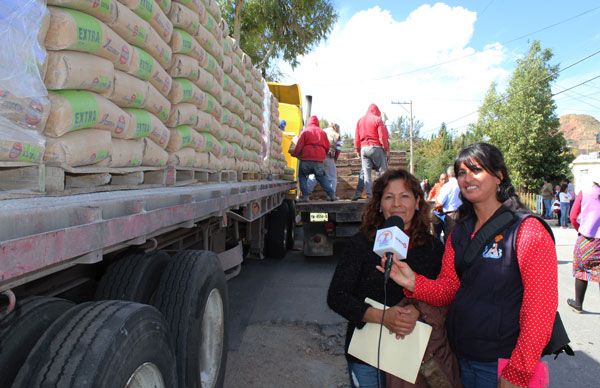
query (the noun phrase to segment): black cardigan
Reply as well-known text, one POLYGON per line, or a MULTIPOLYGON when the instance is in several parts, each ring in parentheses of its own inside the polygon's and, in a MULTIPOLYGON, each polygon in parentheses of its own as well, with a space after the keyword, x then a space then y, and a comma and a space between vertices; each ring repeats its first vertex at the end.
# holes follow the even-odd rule
MULTIPOLYGON (((383 304, 384 292, 383 288, 384 276, 376 269, 376 265, 380 264, 380 257, 372 251, 374 241, 369 241, 363 233, 359 232, 350 239, 338 263, 330 284, 327 301, 330 308, 348 320, 348 324, 345 345, 346 358, 350 361, 363 363, 361 361, 351 356, 347 353, 350 341, 355 327, 361 328, 366 324, 362 320, 366 310, 371 306, 364 302, 366 296, 383 304)), ((406 261, 414 271, 434 280, 440 272, 444 246, 436 239, 432 237, 431 241, 420 247, 409 247, 406 261)), ((404 298, 403 288, 390 279, 387 285, 387 306, 394 306, 404 298)))

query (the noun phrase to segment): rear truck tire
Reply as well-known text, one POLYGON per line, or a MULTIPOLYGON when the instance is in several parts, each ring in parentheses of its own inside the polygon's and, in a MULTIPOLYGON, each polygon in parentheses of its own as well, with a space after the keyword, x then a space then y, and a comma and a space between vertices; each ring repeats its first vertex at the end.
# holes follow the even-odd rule
POLYGON ((160 312, 152 306, 126 301, 102 301, 80 304, 70 309, 54 322, 38 342, 21 368, 12 388, 50 387, 97 388, 119 387, 138 388, 150 386, 160 388, 176 387, 177 382, 174 353, 170 341, 167 326, 160 312))
POLYGON ((268 221, 267 232, 265 238, 266 256, 277 259, 281 259, 286 255, 288 240, 288 228, 289 222, 288 217, 289 213, 287 204, 284 201, 280 206, 271 211, 268 216, 268 221))
POLYGON ((296 213, 295 204, 293 200, 286 199, 283 203, 287 203, 288 207, 288 221, 287 230, 288 228, 287 237, 287 241, 286 246, 288 250, 293 250, 295 243, 295 223, 296 213))
POLYGON ((50 297, 32 296, 17 302, 15 310, 0 321, 0 387, 10 387, 14 380, 19 370, 38 340, 53 322, 66 311, 76 304, 64 299, 50 297))
POLYGON ((224 382, 227 354, 228 296, 226 281, 218 256, 210 251, 181 251, 172 257, 165 269, 156 292, 155 305, 164 315, 169 326, 171 335, 175 342, 177 361, 177 371, 180 388, 205 388, 222 387, 224 382))
POLYGON ((112 263, 102 277, 96 290, 95 297, 96 300, 125 300, 137 302, 145 304, 151 304, 152 299, 162 273, 171 256, 164 252, 158 251, 147 253, 133 253, 123 258, 112 263))

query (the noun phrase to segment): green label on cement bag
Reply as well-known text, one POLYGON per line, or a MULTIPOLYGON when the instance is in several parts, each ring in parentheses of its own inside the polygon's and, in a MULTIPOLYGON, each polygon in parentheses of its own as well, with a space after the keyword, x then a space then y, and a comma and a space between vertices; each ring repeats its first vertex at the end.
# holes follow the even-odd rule
POLYGON ((205 26, 207 30, 208 30, 214 34, 216 31, 217 27, 217 23, 213 16, 211 14, 207 12, 207 18, 205 26))
POLYGON ((142 109, 125 108, 125 111, 131 114, 132 117, 135 121, 136 126, 134 131, 133 138, 141 138, 146 137, 150 134, 151 130, 151 117, 150 113, 142 109))
MULTIPOLYGON (((107 16, 110 15, 111 8, 116 7, 116 4, 113 4, 115 0, 101 0, 99 5, 100 6, 96 5, 97 10, 103 15, 107 16)), ((97 0, 96 1, 95 3, 97 4, 97 0)))
POLYGON ((174 34, 178 34, 179 35, 182 42, 181 49, 178 53, 188 54, 192 52, 194 39, 192 36, 183 30, 179 29, 174 29, 174 34))
POLYGON ((100 91, 104 91, 110 87, 112 81, 109 77, 102 75, 101 75, 97 77, 98 82, 95 84, 94 89, 100 91))
POLYGON ((217 105, 216 99, 211 95, 207 93, 206 96, 207 101, 206 105, 206 109, 205 112, 208 113, 213 113, 213 112, 216 108, 216 103, 217 105))
MULTIPOLYGON (((159 6, 162 10, 169 10, 171 5, 171 0, 157 0, 157 2, 159 6)), ((184 2, 181 0, 179 0, 180 4, 184 2)))
POLYGON ((134 49, 137 53, 138 59, 139 57, 138 64, 138 70, 135 72, 137 77, 143 80, 149 80, 153 74, 154 68, 154 58, 147 53, 143 50, 139 48, 134 46, 134 49))
POLYGON ((139 0, 139 5, 134 11, 135 13, 143 19, 147 21, 151 20, 154 14, 154 1, 152 0, 139 0))
POLYGON ((9 153, 9 160, 14 161, 29 162, 33 162, 35 163, 40 162, 44 154, 44 147, 34 144, 18 142, 12 143, 12 147, 9 153))
POLYGON ((72 112, 72 122, 70 130, 71 131, 84 128, 89 128, 94 126, 99 122, 100 114, 97 100, 94 93, 85 91, 67 90, 63 90, 61 91, 54 91, 53 93, 58 95, 65 99, 70 107, 72 112))
POLYGON ((173 81, 178 83, 182 91, 182 98, 181 102, 187 102, 191 100, 193 96, 193 86, 192 82, 186 79, 182 78, 177 78, 173 81))
POLYGON ((191 145, 192 141, 192 133, 193 129, 190 127, 186 125, 181 125, 183 126, 179 126, 174 129, 179 135, 181 139, 181 148, 183 148, 191 145))
POLYGON ((105 159, 109 156, 109 150, 107 149, 102 149, 98 151, 97 151, 95 155, 95 162, 99 162, 105 159))
POLYGON ((87 52, 95 52, 101 48, 103 41, 102 25, 100 21, 93 17, 78 11, 68 9, 64 9, 75 21, 77 30, 76 35, 77 40, 76 49, 87 52))

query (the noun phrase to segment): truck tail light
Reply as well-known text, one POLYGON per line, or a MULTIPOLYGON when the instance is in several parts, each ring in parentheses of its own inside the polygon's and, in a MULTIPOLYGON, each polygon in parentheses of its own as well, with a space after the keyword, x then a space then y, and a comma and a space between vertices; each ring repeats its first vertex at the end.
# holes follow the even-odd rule
POLYGON ((326 232, 329 233, 333 233, 335 229, 335 224, 332 222, 326 222, 324 226, 326 232))

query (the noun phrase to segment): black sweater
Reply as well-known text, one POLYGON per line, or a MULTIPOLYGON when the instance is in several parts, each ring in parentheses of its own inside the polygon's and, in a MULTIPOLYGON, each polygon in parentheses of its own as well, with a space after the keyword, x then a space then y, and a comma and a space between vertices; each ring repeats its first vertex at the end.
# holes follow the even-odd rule
MULTIPOLYGON (((363 362, 347 354, 350 341, 355 327, 361 328, 366 324, 362 320, 366 311, 370 306, 363 301, 368 297, 384 304, 384 291, 383 287, 384 275, 376 269, 376 265, 380 264, 380 257, 372 251, 374 241, 369 241, 363 233, 359 232, 350 239, 338 263, 330 284, 327 301, 330 308, 348 320, 348 325, 345 344, 346 358, 351 362, 363 362)), ((441 268, 441 261, 443 253, 443 245, 436 239, 432 237, 431 242, 419 247, 409 246, 406 261, 415 272, 432 279, 436 278, 441 268)), ((404 298, 403 288, 390 280, 387 285, 387 306, 394 306, 404 298)))

